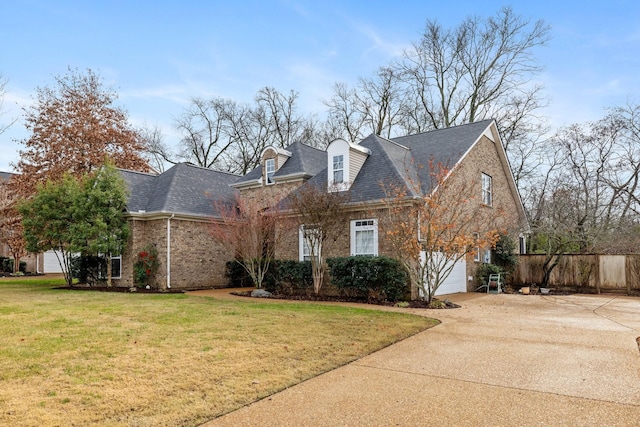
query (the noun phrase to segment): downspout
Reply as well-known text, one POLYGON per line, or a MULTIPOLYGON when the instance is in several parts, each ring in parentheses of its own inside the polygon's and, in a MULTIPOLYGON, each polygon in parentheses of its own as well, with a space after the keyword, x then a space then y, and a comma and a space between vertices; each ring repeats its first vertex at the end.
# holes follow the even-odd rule
POLYGON ((167 220, 167 254, 166 259, 167 263, 166 270, 166 285, 167 289, 171 289, 171 230, 171 219, 173 219, 176 213, 173 213, 167 220))

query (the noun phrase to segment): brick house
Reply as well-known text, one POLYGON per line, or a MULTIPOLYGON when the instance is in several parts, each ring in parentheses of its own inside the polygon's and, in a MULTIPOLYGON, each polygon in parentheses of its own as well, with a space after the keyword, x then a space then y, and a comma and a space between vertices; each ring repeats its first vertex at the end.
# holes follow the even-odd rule
MULTIPOLYGON (((122 259, 121 277, 118 282, 121 286, 133 286, 133 256, 147 243, 156 244, 161 262, 159 284, 161 288, 193 288, 220 287, 225 285, 224 264, 232 258, 207 233, 207 223, 216 217, 215 201, 232 200, 235 196, 257 199, 266 207, 303 185, 323 185, 349 193, 348 211, 350 215, 332 253, 324 253, 325 257, 367 254, 374 255, 391 255, 380 219, 386 195, 381 183, 409 187, 410 181, 419 181, 422 188, 430 188, 430 175, 419 165, 427 165, 433 161, 449 166, 451 173, 447 179, 468 181, 475 186, 485 216, 501 211, 497 226, 522 239, 527 223, 524 211, 495 122, 490 120, 391 139, 371 135, 356 144, 339 139, 331 142, 325 152, 300 143, 294 143, 284 149, 271 146, 262 150, 260 166, 242 177, 180 163, 158 176, 122 171, 131 189, 128 211, 132 225, 132 234, 122 259)), ((440 293, 464 292, 476 288, 475 273, 478 262, 490 262, 490 248, 480 249, 460 265, 440 289, 440 293)), ((278 258, 303 260, 305 251, 301 231, 291 226, 282 245, 276 249, 278 258)))

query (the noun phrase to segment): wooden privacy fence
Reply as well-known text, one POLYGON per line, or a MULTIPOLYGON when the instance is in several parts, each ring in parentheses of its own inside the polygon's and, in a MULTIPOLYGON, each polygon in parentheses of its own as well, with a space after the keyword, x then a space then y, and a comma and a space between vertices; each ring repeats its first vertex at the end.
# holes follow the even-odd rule
MULTIPOLYGON (((558 264, 551 273, 549 286, 559 288, 568 288, 583 292, 618 291, 625 291, 629 293, 640 291, 640 254, 618 255, 585 254, 587 255, 562 255, 558 264)), ((543 278, 543 265, 547 255, 520 255, 517 268, 510 278, 510 283, 515 287, 534 285, 541 285, 543 278)))

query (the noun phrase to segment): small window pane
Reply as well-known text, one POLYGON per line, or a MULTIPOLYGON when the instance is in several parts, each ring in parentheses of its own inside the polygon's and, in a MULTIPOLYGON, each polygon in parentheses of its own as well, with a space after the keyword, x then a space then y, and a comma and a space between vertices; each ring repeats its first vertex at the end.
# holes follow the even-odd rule
POLYGON ((337 156, 333 156, 333 183, 342 183, 344 180, 344 155, 339 155, 337 156))
POLYGON ((265 168, 266 180, 267 184, 269 184, 273 183, 272 176, 274 175, 275 171, 275 160, 273 159, 267 159, 265 163, 265 168))
POLYGON ((482 176, 482 203, 488 206, 492 206, 492 180, 491 176, 483 173, 482 176))

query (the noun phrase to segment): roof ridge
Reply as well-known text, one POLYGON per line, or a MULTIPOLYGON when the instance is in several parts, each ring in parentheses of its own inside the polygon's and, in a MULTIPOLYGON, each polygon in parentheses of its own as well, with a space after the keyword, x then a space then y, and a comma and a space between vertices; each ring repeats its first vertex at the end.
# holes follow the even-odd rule
MULTIPOLYGON (((378 138, 385 141, 398 146, 402 148, 406 149, 410 151, 412 149, 408 147, 397 142, 392 140, 393 139, 386 138, 376 134, 371 134, 374 135, 378 138)), ((408 135, 406 136, 410 136, 412 135, 408 135)))
MULTIPOLYGON (((203 166, 197 165, 187 162, 181 162, 174 165, 175 166, 179 166, 183 165, 194 168, 199 169, 206 170, 211 172, 225 174, 232 175, 237 177, 242 176, 235 173, 227 171, 222 171, 203 166)), ((171 169, 174 167, 170 168, 171 169)))
POLYGON ((492 118, 490 119, 485 119, 473 122, 464 123, 457 125, 446 127, 433 129, 422 132, 409 134, 392 138, 395 139, 400 139, 409 137, 413 137, 425 134, 432 133, 440 132, 468 126, 472 125, 476 125, 485 122, 491 122, 496 120, 492 118))

